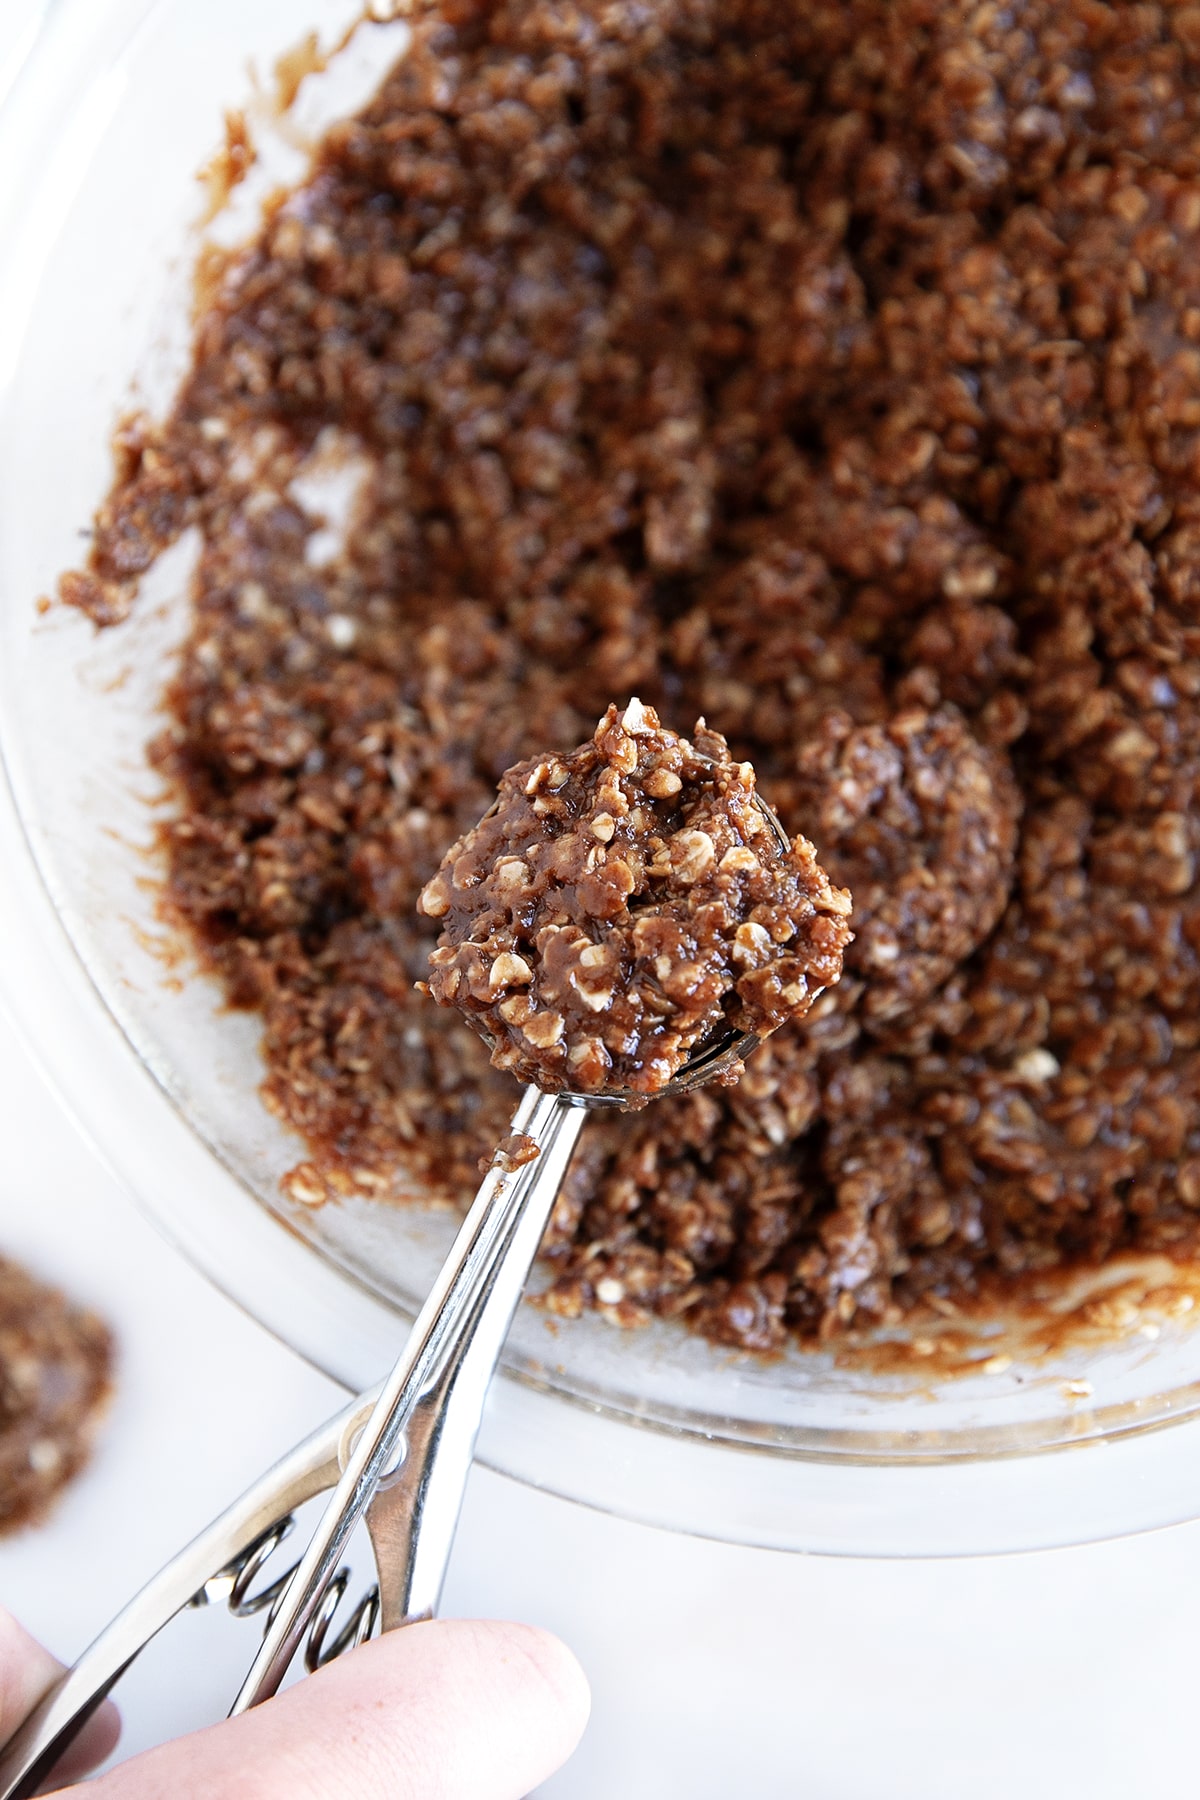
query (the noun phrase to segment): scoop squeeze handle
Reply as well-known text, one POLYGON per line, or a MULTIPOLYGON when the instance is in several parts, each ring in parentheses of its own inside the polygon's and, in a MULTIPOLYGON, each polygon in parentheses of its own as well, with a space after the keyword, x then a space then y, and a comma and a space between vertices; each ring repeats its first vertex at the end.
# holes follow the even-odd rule
MULTIPOLYGON (((538 1154, 522 1164, 500 1150, 492 1164, 396 1364, 382 1386, 360 1397, 285 1456, 154 1576, 40 1701, 0 1751, 0 1800, 24 1800, 40 1786, 76 1735, 147 1643, 185 1607, 235 1598, 240 1615, 258 1608, 239 1597, 248 1567, 257 1568, 282 1540, 294 1509, 324 1491, 333 1490, 305 1554, 272 1595, 266 1636, 231 1710, 241 1712, 273 1693, 305 1636, 315 1663, 328 1621, 328 1600, 343 1580, 337 1564, 356 1523, 365 1516, 377 1567, 379 1621, 384 1631, 433 1614, 438 1602, 490 1381, 586 1114, 571 1099, 526 1090, 512 1122, 512 1134, 531 1140, 538 1154)), ((343 1632, 332 1653, 355 1642, 343 1632)))

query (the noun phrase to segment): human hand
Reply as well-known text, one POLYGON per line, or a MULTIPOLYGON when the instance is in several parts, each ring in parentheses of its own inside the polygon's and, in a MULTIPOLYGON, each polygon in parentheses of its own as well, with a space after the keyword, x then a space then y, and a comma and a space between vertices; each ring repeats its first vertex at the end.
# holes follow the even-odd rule
MULTIPOLYGON (((590 1705, 586 1681, 576 1660, 561 1642, 544 1631, 520 1624, 445 1620, 415 1625, 364 1644, 253 1711, 137 1756, 89 1785, 90 1800, 300 1800, 517 1800, 564 1763, 581 1736, 590 1705)), ((55 1660, 0 1608, 0 1741, 5 1740, 61 1671, 55 1660)), ((120 1733, 116 1709, 107 1702, 87 1725, 52 1776, 54 1793, 108 1757, 120 1733)))

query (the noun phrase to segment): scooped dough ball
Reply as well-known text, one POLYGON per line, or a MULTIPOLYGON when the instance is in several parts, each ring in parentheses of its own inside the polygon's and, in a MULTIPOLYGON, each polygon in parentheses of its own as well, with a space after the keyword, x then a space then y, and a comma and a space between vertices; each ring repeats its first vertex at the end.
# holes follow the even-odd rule
POLYGON ((589 741, 567 755, 548 754, 519 764, 503 775, 497 805, 449 853, 421 895, 420 910, 443 921, 438 947, 431 954, 428 990, 439 1003, 457 1006, 493 1044, 493 1062, 546 1089, 649 1097, 668 1084, 700 1044, 743 1031, 762 1037, 806 1013, 816 995, 839 978, 849 930, 850 896, 831 885, 806 838, 781 841, 757 798, 753 768, 732 760, 724 739, 698 724, 694 743, 663 727, 655 711, 635 699, 622 711, 611 705, 589 741))

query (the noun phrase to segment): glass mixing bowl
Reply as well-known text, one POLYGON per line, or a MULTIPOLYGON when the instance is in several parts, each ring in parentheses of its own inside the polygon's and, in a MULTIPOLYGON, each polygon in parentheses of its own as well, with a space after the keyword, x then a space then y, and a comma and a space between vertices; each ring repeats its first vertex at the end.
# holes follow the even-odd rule
MULTIPOLYGON (((222 109, 251 100, 270 153, 214 227, 227 240, 250 229, 263 189, 302 172, 304 135, 361 100, 403 40, 403 24, 365 22, 326 75, 312 75, 280 130, 267 131, 276 59, 297 43, 297 12, 282 0, 54 0, 0 117, 0 744, 0 989, 58 1089, 106 1159, 186 1254, 263 1323, 347 1386, 366 1386, 391 1359, 454 1227, 445 1209, 355 1200, 309 1212, 281 1198, 278 1178, 304 1151, 258 1102, 257 1021, 223 1011, 214 985, 179 965, 156 920, 151 842, 157 793, 143 753, 186 612, 187 541, 157 566, 128 625, 99 637, 81 617, 34 604, 81 555, 83 531, 109 480, 113 422, 132 403, 161 408, 186 363, 191 274, 204 195, 194 177, 219 143, 222 109)), ((770 1364, 735 1356, 664 1325, 627 1335, 594 1318, 567 1325, 521 1310, 479 1443, 483 1460, 527 1482, 650 1522, 750 1543, 857 1554, 966 1553, 1077 1541, 1171 1522, 1200 1512, 1200 1339, 1183 1317, 1113 1308, 1118 1334, 1032 1363, 995 1356, 988 1372, 950 1380, 839 1365, 830 1355, 794 1352, 770 1364)), ((352 20, 344 0, 308 0, 303 23, 331 44, 352 20)))

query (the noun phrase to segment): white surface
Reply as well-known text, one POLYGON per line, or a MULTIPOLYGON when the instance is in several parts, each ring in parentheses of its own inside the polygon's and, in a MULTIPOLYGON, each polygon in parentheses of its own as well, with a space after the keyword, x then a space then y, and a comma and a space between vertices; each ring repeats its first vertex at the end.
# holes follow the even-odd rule
MULTIPOLYGON (((1085 1549, 948 1564, 827 1561, 700 1543, 591 1514, 480 1472, 473 1479, 450 1579, 446 1609, 530 1618, 556 1628, 579 1652, 594 1682, 595 1716, 578 1757, 545 1791, 556 1800, 793 1800, 1008 1800, 1119 1799, 1192 1790, 1200 1525, 1085 1549)), ((46 1528, 0 1543, 0 1596, 63 1656, 73 1655, 141 1579, 273 1455, 339 1403, 340 1393, 233 1310, 156 1237, 80 1143, 0 1019, 0 1251, 17 1254, 106 1313, 121 1332, 120 1390, 94 1464, 46 1528)), ((255 1627, 200 1615, 185 1618, 122 1689, 130 1749, 217 1714, 247 1658, 255 1627)), ((30 14, 0 5, 0 66, 30 14)))
MULTIPOLYGON (((557 1629, 579 1653, 594 1683, 595 1714, 580 1754, 544 1791, 555 1800, 776 1800, 1008 1800, 1019 1787, 1026 1800, 1110 1800, 1177 1790, 1194 1765, 1195 1596, 1200 1586, 1200 1526, 1115 1543, 1017 1558, 930 1563, 832 1561, 703 1543, 603 1517, 476 1472, 448 1582, 447 1611, 529 1618, 557 1629)), ((101 1309, 120 1329, 120 1390, 94 1463, 46 1527, 0 1543, 0 1596, 63 1657, 73 1655, 142 1577, 273 1455, 338 1404, 340 1393, 233 1309, 156 1236, 77 1140, 6 1024, 0 1019, 0 1087, 5 1155, 0 1184, 0 1246, 101 1309)), ((181 1619, 123 1690, 130 1748, 217 1715, 250 1651, 254 1626, 195 1614, 181 1619)))

